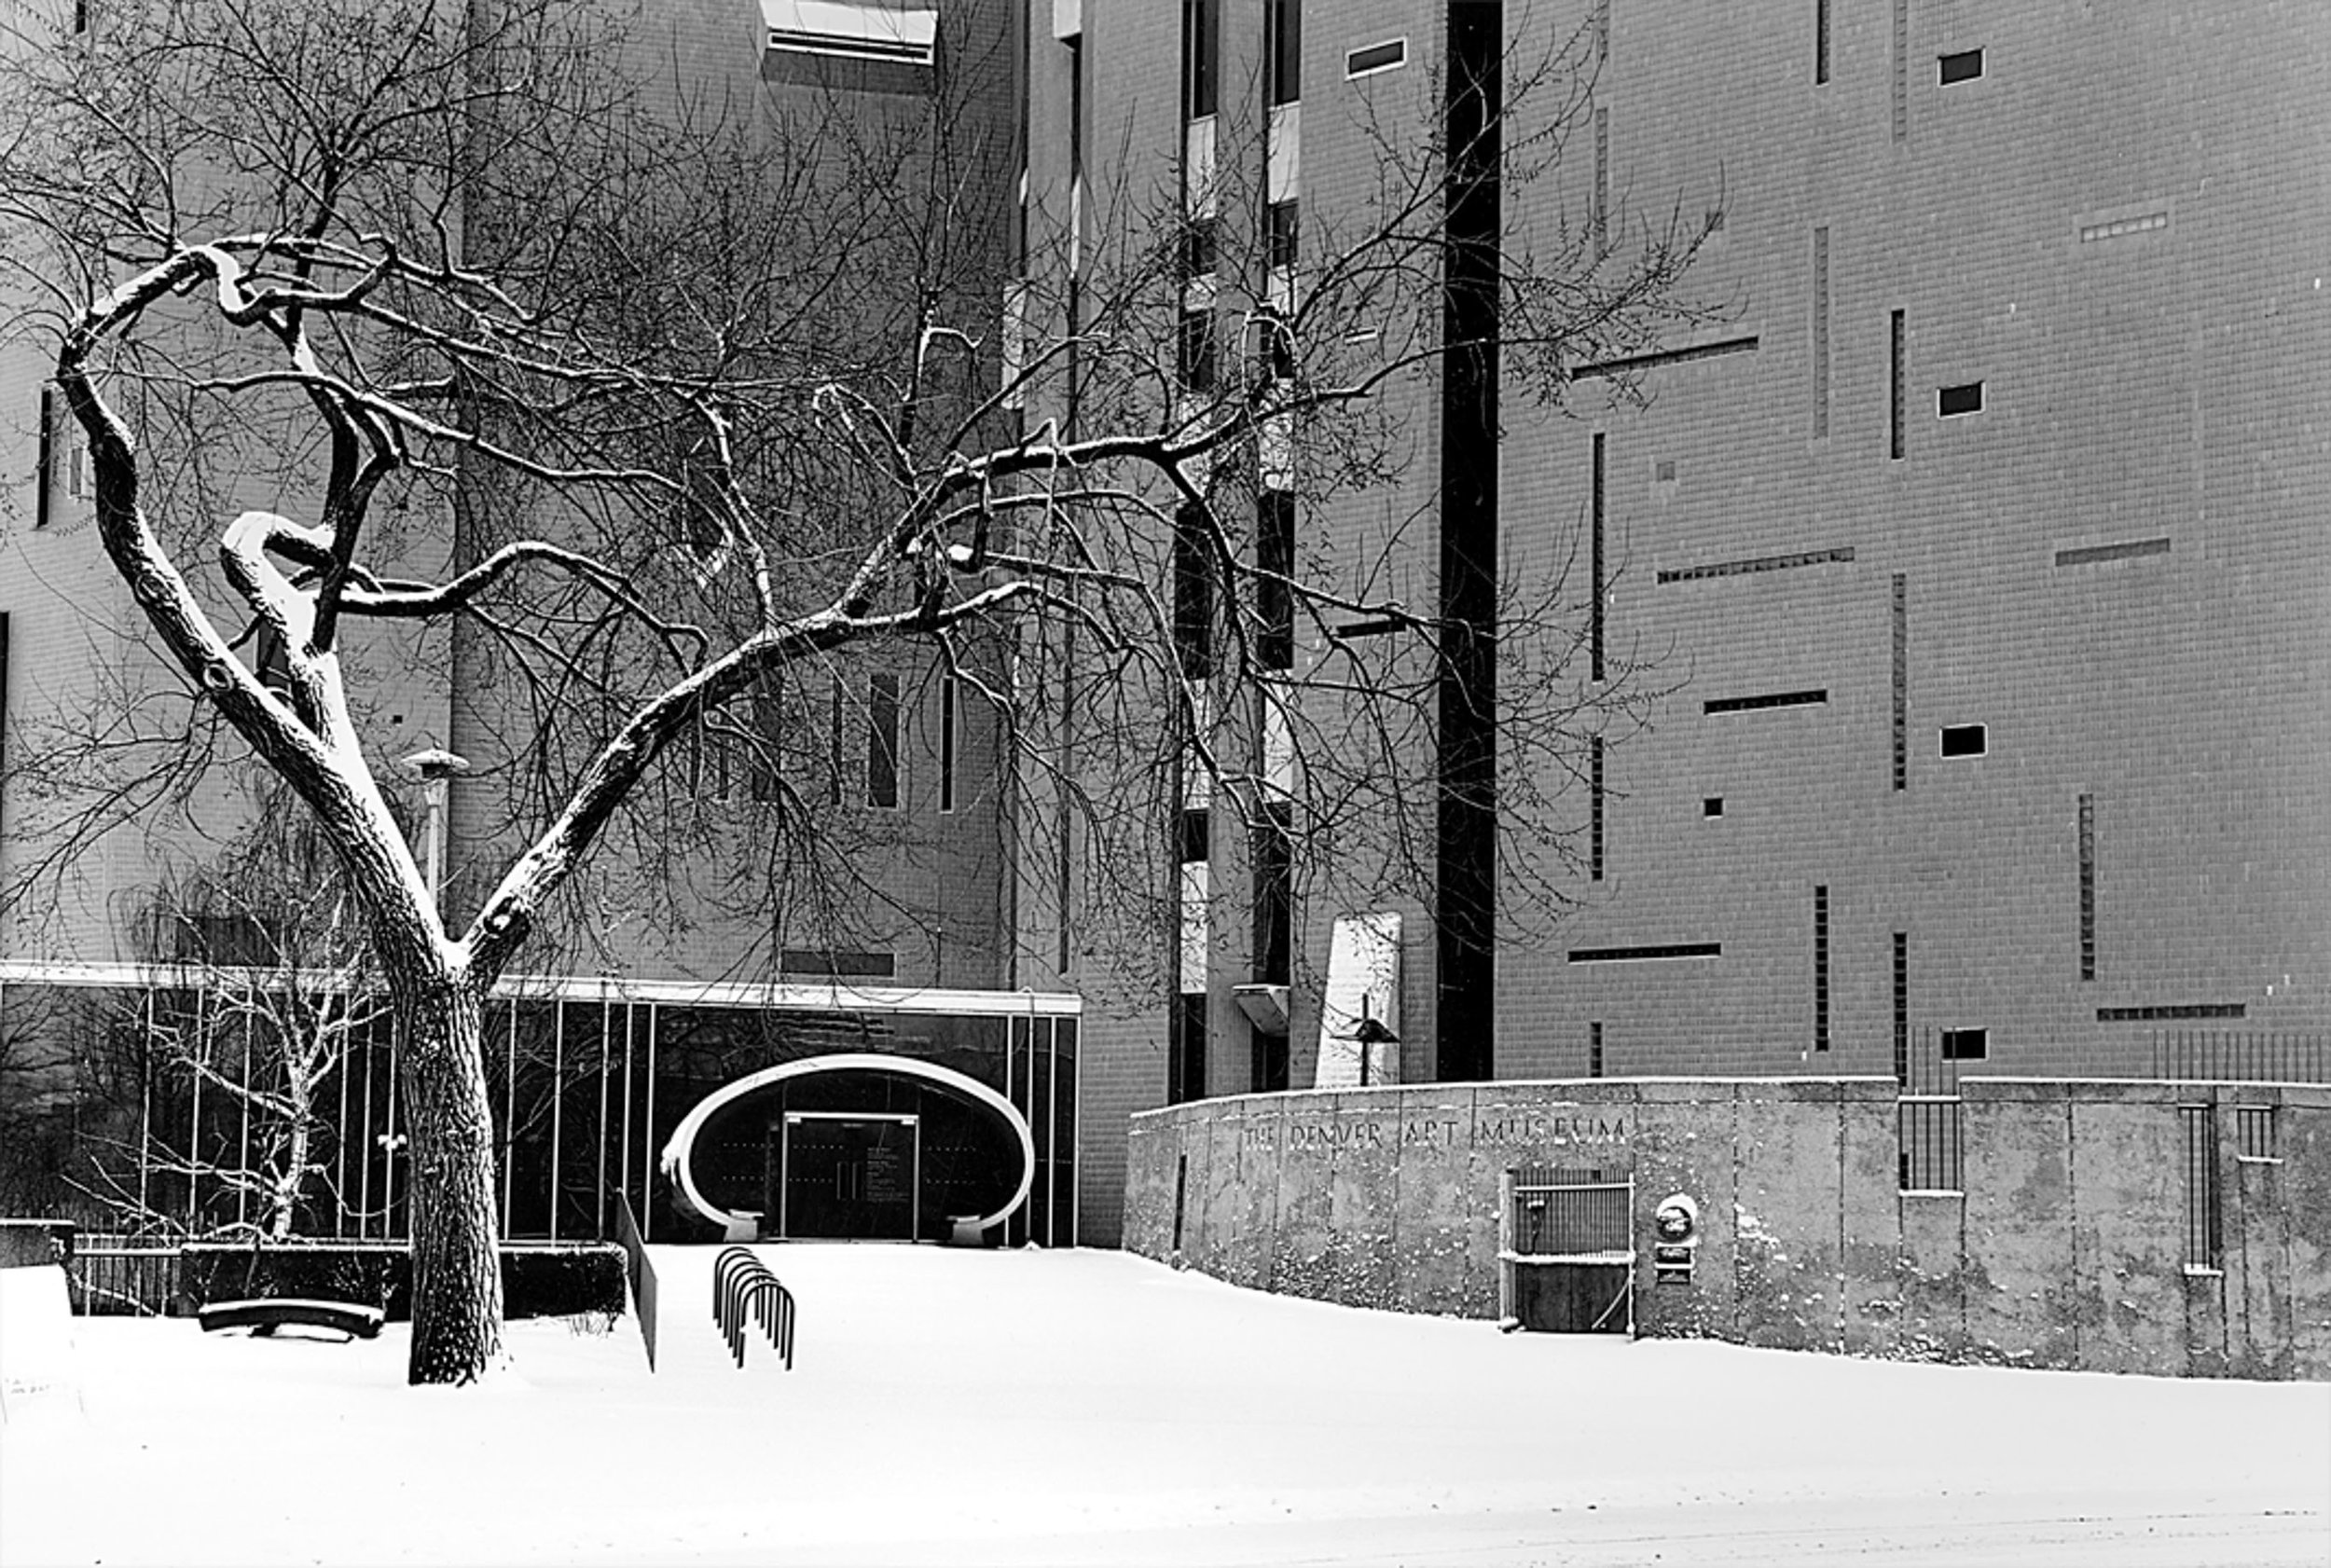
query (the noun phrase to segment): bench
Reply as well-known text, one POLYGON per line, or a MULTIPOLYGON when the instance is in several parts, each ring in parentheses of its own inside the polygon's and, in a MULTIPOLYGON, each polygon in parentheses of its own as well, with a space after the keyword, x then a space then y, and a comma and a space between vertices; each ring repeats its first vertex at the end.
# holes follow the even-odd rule
POLYGON ((300 1299, 263 1299, 214 1303, 199 1309, 200 1324, 205 1332, 249 1326, 255 1337, 270 1336, 280 1326, 296 1325, 337 1330, 352 1338, 372 1339, 379 1333, 385 1315, 379 1309, 348 1302, 300 1299))

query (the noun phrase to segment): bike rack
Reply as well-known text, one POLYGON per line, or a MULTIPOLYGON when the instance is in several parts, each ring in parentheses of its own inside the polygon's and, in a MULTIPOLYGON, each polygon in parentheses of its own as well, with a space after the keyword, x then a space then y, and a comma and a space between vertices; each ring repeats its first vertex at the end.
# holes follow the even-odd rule
POLYGON ((793 1368, 796 1306, 793 1296, 749 1248, 732 1245, 722 1252, 715 1263, 713 1316, 740 1370, 745 1363, 745 1321, 748 1309, 758 1327, 766 1333, 788 1371, 793 1368))

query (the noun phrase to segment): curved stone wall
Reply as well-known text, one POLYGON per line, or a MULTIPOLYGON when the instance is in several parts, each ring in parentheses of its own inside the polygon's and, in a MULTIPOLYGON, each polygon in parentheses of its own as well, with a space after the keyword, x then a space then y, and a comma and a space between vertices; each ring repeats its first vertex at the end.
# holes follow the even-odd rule
POLYGON ((1624 1169, 1633 1180, 1637 1330, 1789 1348, 2171 1374, 2331 1378, 2331 1087, 1969 1079, 1961 1083, 1962 1191, 1901 1192, 1896 1083, 1889 1078, 1596 1080, 1396 1087, 1215 1099, 1138 1115, 1131 1127, 1124 1244, 1129 1250, 1252 1287, 1361 1306, 1487 1318, 1497 1314, 1499 1176, 1524 1163, 1624 1169), (2188 1188, 2188 1107, 2200 1105, 2217 1133, 2214 1162, 2218 1268, 2188 1264, 2188 1227, 2209 1205, 2188 1188), (1654 1280, 1652 1211, 1672 1192, 1696 1201, 1703 1234, 1688 1284, 1654 1280), (2265 1126, 2273 1152, 2243 1154, 2265 1126))

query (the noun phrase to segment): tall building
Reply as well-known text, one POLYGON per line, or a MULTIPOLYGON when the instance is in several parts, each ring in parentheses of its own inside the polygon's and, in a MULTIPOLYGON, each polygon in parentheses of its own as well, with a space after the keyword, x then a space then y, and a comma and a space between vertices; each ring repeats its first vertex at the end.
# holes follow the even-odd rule
MULTIPOLYGON (((1631 351, 1571 362, 1553 406, 1492 363, 1450 364, 1406 414, 1414 460, 1380 492, 1297 512, 1292 557, 1333 558, 1386 515, 1420 516, 1411 558, 1444 626, 1435 888, 1401 925, 1398 1072, 1414 1080, 1709 1073, 2149 1074, 2161 1052, 2254 1049, 2331 1024, 2331 783, 2320 763, 2331 736, 2331 557, 2318 536, 2331 459, 2316 392, 2331 335, 2323 271, 2331 25, 2266 0, 2188 12, 1903 0, 1775 0, 1681 16, 1640 5, 1059 3, 1038 7, 1028 62, 1030 186, 1044 208, 1106 228, 1106 193, 1211 189, 1220 169, 1250 171, 1241 201, 1190 214, 1289 248, 1299 292, 1333 258, 1329 240, 1405 148, 1386 130, 1420 112, 1458 149, 1501 129, 1505 157, 1453 161, 1440 192, 1451 332, 1497 309, 1495 233, 1510 258, 1589 240, 1592 258, 1704 234, 1675 296, 1699 309, 1631 351), (1644 703, 1575 736, 1565 777, 1514 730, 1485 646, 1467 641, 1519 585, 1566 568, 1585 588, 1572 636, 1595 681, 1644 703), (1530 791, 1552 796, 1571 853, 1499 851, 1491 832, 1530 791), (1557 924, 1516 908, 1530 872, 1572 904, 1557 924)), ((1192 833, 1179 995, 1085 1033, 1109 1115, 1166 1098, 1352 1080, 1352 1050, 1319 1028, 1336 921, 1375 907, 1321 887, 1290 911, 1298 978, 1288 1050, 1258 1044, 1242 996, 1273 980, 1240 924, 1277 894, 1192 833)))

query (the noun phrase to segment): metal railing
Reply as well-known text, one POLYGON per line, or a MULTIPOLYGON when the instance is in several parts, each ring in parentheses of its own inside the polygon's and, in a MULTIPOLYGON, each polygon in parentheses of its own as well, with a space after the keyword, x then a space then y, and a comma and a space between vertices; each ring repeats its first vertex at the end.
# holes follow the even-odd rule
POLYGON ((162 1315, 169 1313, 180 1292, 180 1250, 176 1241, 118 1232, 84 1231, 78 1233, 72 1255, 64 1260, 73 1312, 78 1315, 162 1315))
POLYGON ((2152 1038, 2151 1076, 2157 1080, 2331 1083, 2331 1037, 2275 1031, 2157 1031, 2152 1038))
POLYGON ((1945 1055, 1934 1029, 1918 1030, 1917 1045, 1897 1060, 1898 1190, 1907 1192, 1958 1192, 1964 1190, 1964 1154, 1958 1060, 1945 1055))
POLYGON ((796 1310, 793 1296, 749 1248, 732 1245, 722 1252, 714 1267, 714 1319, 740 1370, 745 1364, 746 1319, 748 1313, 767 1336, 788 1371, 793 1369, 796 1310))

